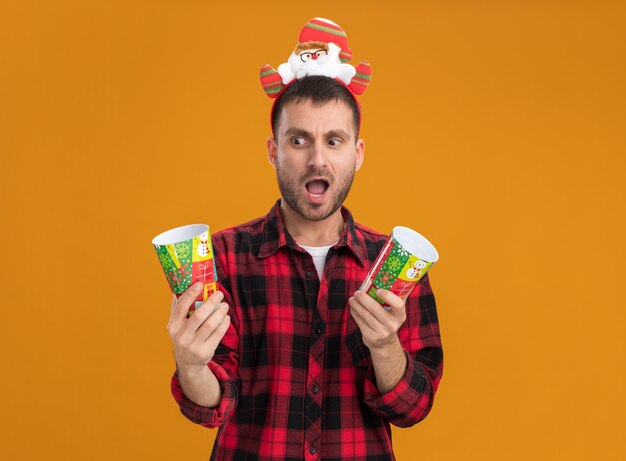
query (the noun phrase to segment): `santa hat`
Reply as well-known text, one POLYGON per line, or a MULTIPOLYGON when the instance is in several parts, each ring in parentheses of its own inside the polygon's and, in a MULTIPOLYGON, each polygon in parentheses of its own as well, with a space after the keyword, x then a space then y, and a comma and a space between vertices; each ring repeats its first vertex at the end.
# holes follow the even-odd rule
POLYGON ((352 59, 352 52, 348 45, 347 36, 340 26, 330 20, 322 18, 313 18, 301 29, 299 36, 299 42, 317 41, 327 43, 333 42, 341 48, 340 57, 341 61, 345 63, 352 59))

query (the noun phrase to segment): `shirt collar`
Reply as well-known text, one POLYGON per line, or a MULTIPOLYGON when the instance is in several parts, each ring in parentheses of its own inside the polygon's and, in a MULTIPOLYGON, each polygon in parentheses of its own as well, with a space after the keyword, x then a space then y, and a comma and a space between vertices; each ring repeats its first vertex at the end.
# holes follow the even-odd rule
MULTIPOLYGON (((278 199, 265 218, 263 225, 263 238, 259 250, 258 258, 267 258, 283 247, 287 247, 293 250, 303 252, 285 227, 280 210, 281 199, 278 199)), ((346 208, 342 206, 341 211, 345 225, 341 235, 338 241, 332 248, 337 249, 345 246, 352 252, 362 267, 364 267, 366 258, 365 249, 365 243, 362 237, 357 233, 354 221, 351 212, 346 208)))

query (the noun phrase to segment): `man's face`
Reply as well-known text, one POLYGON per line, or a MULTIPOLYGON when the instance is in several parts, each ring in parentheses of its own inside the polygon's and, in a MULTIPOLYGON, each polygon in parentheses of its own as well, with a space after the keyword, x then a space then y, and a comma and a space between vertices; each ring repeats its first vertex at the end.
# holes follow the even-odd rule
POLYGON ((355 171, 359 169, 363 161, 364 147, 363 140, 354 140, 355 129, 351 109, 343 102, 331 101, 322 105, 314 105, 307 99, 306 101, 289 103, 283 107, 276 131, 277 140, 270 138, 267 143, 269 160, 276 170, 279 188, 283 198, 289 207, 306 219, 317 221, 327 218, 340 208, 349 192, 355 171))

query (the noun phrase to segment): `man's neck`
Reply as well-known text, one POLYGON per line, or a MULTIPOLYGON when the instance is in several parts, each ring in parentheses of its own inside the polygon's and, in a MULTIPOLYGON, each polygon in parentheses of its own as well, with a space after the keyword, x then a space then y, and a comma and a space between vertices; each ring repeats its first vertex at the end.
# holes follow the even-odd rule
POLYGON ((291 208, 284 199, 281 201, 280 210, 286 229, 298 244, 309 246, 324 246, 333 244, 337 242, 344 228, 344 221, 340 208, 327 218, 319 221, 312 221, 303 217, 291 208))

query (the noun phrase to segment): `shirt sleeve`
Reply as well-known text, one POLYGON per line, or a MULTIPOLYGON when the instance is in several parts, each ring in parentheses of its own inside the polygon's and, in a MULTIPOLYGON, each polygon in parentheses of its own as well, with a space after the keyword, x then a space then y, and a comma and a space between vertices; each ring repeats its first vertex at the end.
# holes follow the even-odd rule
MULTIPOLYGON (((216 250, 218 277, 218 288, 224 295, 223 301, 229 305, 229 313, 231 320, 229 327, 218 347, 213 358, 207 365, 219 382, 222 393, 221 399, 217 407, 213 408, 198 405, 189 399, 183 392, 177 372, 175 372, 171 380, 171 389, 173 397, 178 404, 183 415, 191 421, 204 427, 213 428, 221 426, 233 413, 236 409, 239 395, 240 381, 238 375, 239 360, 238 349, 238 318, 230 291, 230 282, 221 269, 220 258, 216 250)), ((220 241, 215 241, 214 246, 219 245, 220 241)))
POLYGON ((231 378, 226 370, 220 365, 214 361, 208 363, 209 369, 213 372, 220 384, 222 392, 220 403, 214 408, 198 405, 186 397, 183 391, 176 371, 171 381, 171 386, 172 394, 179 406, 182 414, 191 421, 204 427, 213 428, 221 426, 232 413, 236 407, 238 392, 238 386, 236 381, 231 378))
POLYGON ((376 386, 373 371, 365 381, 364 388, 364 401, 375 413, 386 418, 393 424, 400 427, 409 427, 424 419, 431 410, 436 392, 443 373, 443 353, 440 336, 435 300, 427 273, 417 285, 406 302, 407 319, 398 332, 399 338, 407 359, 407 366, 404 374, 395 387, 385 394, 381 394, 376 386))

